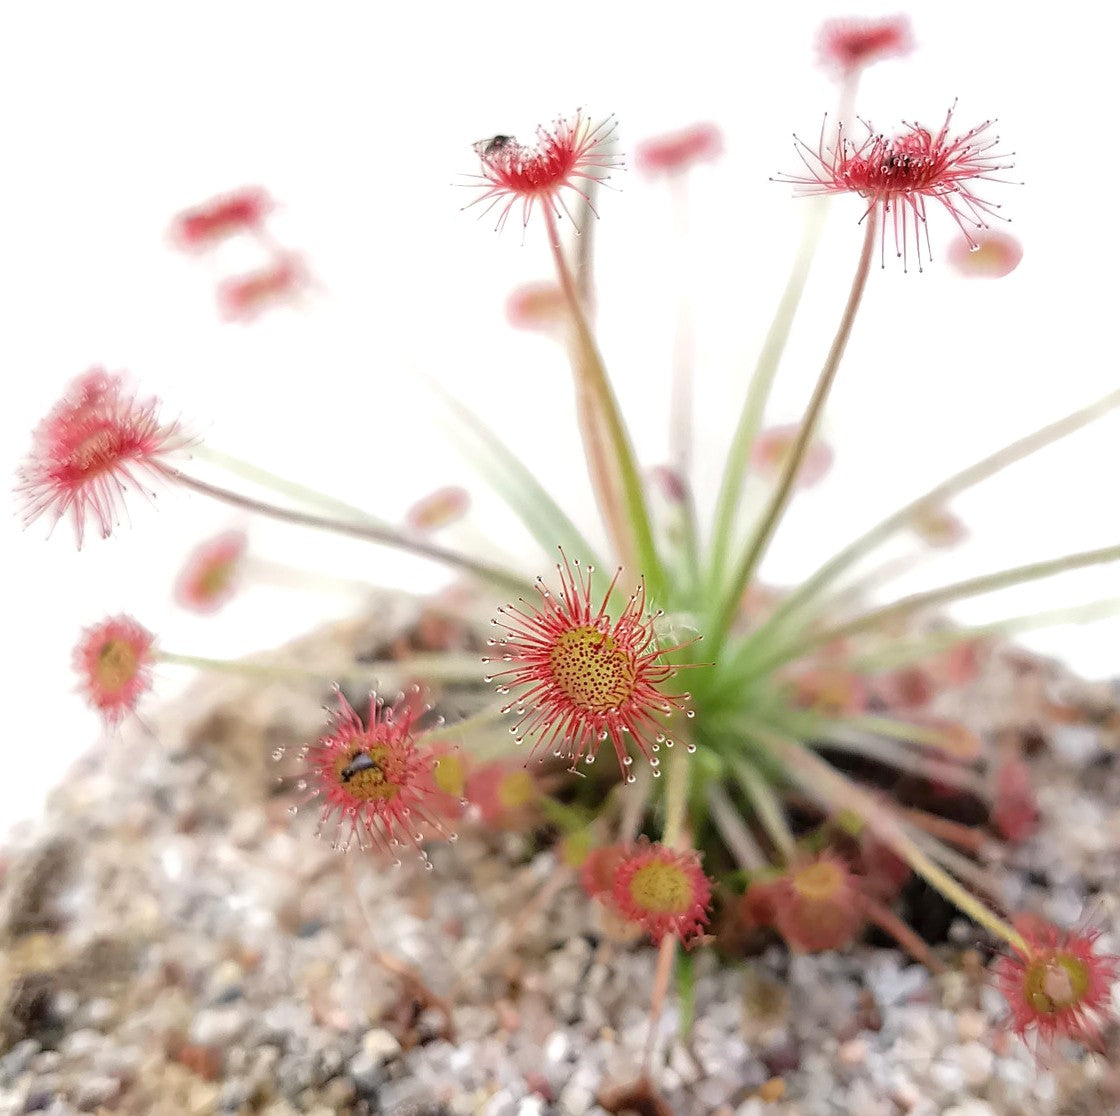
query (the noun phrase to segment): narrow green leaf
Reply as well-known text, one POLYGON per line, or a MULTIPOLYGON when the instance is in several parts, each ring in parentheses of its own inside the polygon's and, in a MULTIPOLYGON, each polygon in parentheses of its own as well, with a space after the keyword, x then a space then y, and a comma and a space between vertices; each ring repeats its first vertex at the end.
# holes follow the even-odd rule
POLYGON ((602 563, 589 543, 544 487, 521 461, 477 415, 431 380, 429 384, 454 422, 451 435, 465 457, 517 515, 542 548, 551 556, 559 545, 570 557, 602 567, 602 563))

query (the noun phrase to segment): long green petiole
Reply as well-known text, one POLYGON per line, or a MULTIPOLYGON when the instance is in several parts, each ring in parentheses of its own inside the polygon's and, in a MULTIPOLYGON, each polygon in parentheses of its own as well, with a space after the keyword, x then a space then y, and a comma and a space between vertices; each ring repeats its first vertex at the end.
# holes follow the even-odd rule
POLYGON ((211 448, 203 443, 192 447, 192 456, 210 463, 244 479, 310 506, 388 528, 390 524, 366 511, 304 485, 288 480, 230 454, 211 448))
POLYGON ((945 731, 934 727, 919 725, 889 717, 869 714, 863 715, 856 714, 837 721, 823 720, 818 729, 820 739, 827 739, 829 731, 836 727, 843 727, 900 740, 918 745, 942 749, 946 736, 945 731))
POLYGON ((734 774, 752 806, 759 821, 783 860, 788 862, 796 855, 796 842, 786 820, 779 800, 762 774, 751 764, 746 761, 734 764, 734 774))
POLYGON ((780 478, 760 521, 755 527, 745 553, 726 587, 710 635, 717 653, 721 650, 746 588, 763 557, 792 495, 794 483, 810 442, 814 435, 849 338, 868 278, 878 224, 878 211, 873 207, 866 216, 864 240, 847 302, 838 328, 800 425, 796 439, 784 463, 780 478))
POLYGON ((766 404, 805 287, 827 214, 827 199, 813 199, 809 205, 800 245, 780 300, 749 381, 747 394, 730 447, 717 499, 709 572, 710 592, 716 592, 721 583, 735 527, 735 523, 753 445, 761 425, 766 404))
POLYGON ((687 810, 690 769, 689 757, 682 745, 669 751, 666 758, 667 769, 665 799, 665 814, 662 838, 662 843, 673 848, 686 847, 689 837, 685 829, 687 810))
POLYGON ((713 780, 708 783, 705 791, 711 817, 724 843, 741 869, 752 872, 767 868, 770 863, 761 850, 753 834, 741 818, 738 810, 719 782, 713 780))
POLYGON ((340 681, 359 681, 374 686, 377 677, 371 669, 356 669, 352 666, 349 671, 343 672, 310 669, 292 664, 263 662, 246 659, 231 660, 183 654, 158 649, 155 656, 160 662, 170 665, 188 667, 199 670, 238 675, 272 681, 297 681, 330 683, 340 681))
POLYGON ((860 672, 870 672, 890 669, 920 661, 969 641, 994 636, 1004 637, 1040 628, 1092 623, 1120 613, 1120 598, 1107 598, 1081 605, 1031 613, 979 625, 937 632, 917 640, 891 643, 887 646, 856 657, 848 662, 851 669, 860 672))
POLYGON ((527 587, 524 579, 507 570, 427 541, 411 537, 394 528, 385 528, 369 521, 350 521, 272 505, 192 477, 176 469, 167 468, 167 475, 184 486, 225 503, 287 523, 316 528, 400 549, 470 573, 507 591, 523 592, 527 587))
POLYGON ((311 669, 293 664, 245 659, 233 660, 191 655, 157 649, 156 656, 163 663, 203 670, 278 680, 358 681, 374 686, 382 678, 397 675, 417 675, 444 680, 477 680, 480 668, 478 657, 471 655, 419 655, 400 661, 390 660, 359 664, 342 665, 337 669, 329 668, 311 669))
POLYGON ((787 650, 783 656, 764 663, 764 668, 778 665, 780 661, 797 656, 814 647, 826 645, 832 641, 873 629, 892 620, 905 618, 926 609, 1069 571, 1120 560, 1120 545, 1090 550, 983 575, 905 597, 900 600, 873 610, 837 626, 806 638, 797 646, 787 650))
POLYGON ((580 296, 560 243, 555 214, 544 205, 549 242, 559 282, 572 320, 573 335, 572 355, 581 425, 593 481, 607 527, 624 563, 634 563, 637 572, 644 576, 653 600, 662 600, 666 576, 654 543, 648 508, 631 441, 595 341, 591 333, 580 296), (617 505, 620 500, 626 516, 628 529, 618 522, 617 505))
POLYGON ((846 779, 806 748, 792 740, 780 737, 758 736, 759 740, 802 785, 804 789, 832 813, 849 809, 864 820, 866 825, 935 889, 971 919, 1028 957, 1031 951, 1021 935, 932 860, 905 831, 886 806, 846 779))
POLYGON ((1105 395, 1090 405, 1075 411, 1015 441, 962 470, 888 516, 833 556, 778 605, 766 622, 753 635, 762 640, 793 614, 803 609, 840 575, 896 533, 909 528, 916 515, 927 508, 941 507, 962 492, 1043 448, 1084 427, 1120 406, 1120 389, 1105 395))
POLYGON ((501 704, 493 704, 479 712, 455 722, 441 724, 425 732, 425 740, 429 742, 452 738, 501 721, 505 716, 504 710, 505 706, 501 704))
POLYGON ((559 545, 570 555, 597 566, 603 566, 591 545, 528 467, 498 437, 477 415, 443 389, 442 385, 421 371, 416 375, 428 386, 454 422, 451 435, 464 451, 464 456, 506 502, 550 557, 559 545))

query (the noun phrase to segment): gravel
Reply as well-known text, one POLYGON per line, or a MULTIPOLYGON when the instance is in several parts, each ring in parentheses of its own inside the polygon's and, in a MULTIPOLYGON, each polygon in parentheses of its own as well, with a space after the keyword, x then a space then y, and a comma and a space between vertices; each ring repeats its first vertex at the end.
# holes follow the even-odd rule
MULTIPOLYGON (((42 818, 1 854, 0 937, 0 1114, 93 1112, 149 1114, 484 1114, 488 1116, 602 1116, 603 1089, 634 1082, 643 1066, 656 955, 649 947, 612 940, 597 913, 571 884, 526 915, 532 896, 561 868, 521 837, 472 834, 432 850, 433 871, 416 862, 392 869, 358 853, 340 857, 313 837, 314 817, 290 815, 269 756, 277 746, 313 738, 321 728, 323 692, 207 680, 158 717, 151 733, 137 722, 98 746, 66 776, 42 818), (515 941, 502 944, 517 915, 525 921, 515 941), (497 964, 480 967, 497 945, 497 964)), ((1030 1116, 1120 1112, 1120 1039, 1111 1027, 1103 1056, 1062 1044, 1040 1059, 1004 1028, 1000 997, 975 976, 986 946, 963 922, 939 954, 949 970, 937 978, 896 951, 860 946, 844 953, 794 957, 778 946, 735 964, 721 964, 711 950, 695 954, 696 1020, 686 1042, 672 997, 653 1041, 651 1064, 664 1107, 642 1112, 731 1116, 1030 1116)), ((1067 922, 1089 911, 1114 953, 1120 946, 1120 766, 1108 723, 1065 726, 1058 744, 1036 759, 1045 823, 1035 836, 991 862, 1009 901, 1067 922)), ((995 666, 956 711, 986 729, 994 712, 1049 724, 995 666)), ((311 636, 296 649, 304 661, 336 661, 371 639, 368 622, 357 621, 311 636)), ((1091 706, 1101 695, 1042 663, 1047 690, 1091 706)))

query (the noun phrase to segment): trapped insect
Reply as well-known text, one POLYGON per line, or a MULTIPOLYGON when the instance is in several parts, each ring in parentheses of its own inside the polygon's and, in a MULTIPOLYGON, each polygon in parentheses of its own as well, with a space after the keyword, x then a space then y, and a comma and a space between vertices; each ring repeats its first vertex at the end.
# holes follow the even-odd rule
POLYGON ((475 153, 484 158, 493 155, 516 145, 516 140, 514 136, 498 134, 485 140, 481 140, 472 145, 475 153))
POLYGON ((341 781, 346 784, 356 775, 364 771, 371 770, 377 766, 375 762, 367 752, 358 752, 340 772, 341 781))

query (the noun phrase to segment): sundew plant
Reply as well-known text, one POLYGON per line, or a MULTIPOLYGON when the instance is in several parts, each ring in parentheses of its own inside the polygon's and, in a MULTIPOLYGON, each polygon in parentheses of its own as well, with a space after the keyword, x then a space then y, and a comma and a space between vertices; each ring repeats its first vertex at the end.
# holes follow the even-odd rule
MULTIPOLYGON (((924 270, 947 265, 999 277, 1015 268, 1020 252, 1005 223, 1019 189, 1014 155, 994 123, 950 102, 936 119, 863 120, 854 107, 863 68, 911 49, 905 19, 826 24, 819 50, 838 78, 839 105, 776 153, 772 206, 803 206, 806 232, 783 284, 712 493, 698 490, 692 424, 694 401, 687 345, 675 353, 670 461, 640 462, 596 335, 593 236, 610 237, 609 222, 597 219, 601 186, 625 172, 666 178, 679 202, 694 165, 721 157, 720 131, 706 123, 629 147, 624 122, 573 106, 529 136, 464 137, 460 190, 449 203, 497 228, 493 252, 536 237, 551 250, 553 280, 515 291, 508 306, 512 325, 545 331, 569 353, 581 444, 555 448, 589 473, 607 547, 603 553, 481 415, 448 396, 444 408, 466 455, 541 545, 537 571, 516 570, 484 546, 468 552, 440 540, 441 529, 470 513, 464 490, 449 486, 416 506, 403 527, 217 452, 119 373, 95 367, 79 376, 37 429, 16 485, 28 521, 70 519, 79 545, 118 529, 127 497, 177 484, 247 512, 400 549, 446 565, 474 589, 461 616, 452 597, 432 605, 433 636, 407 691, 356 701, 340 690, 320 736, 298 749, 298 806, 315 813, 322 837, 385 870, 473 827, 522 829, 557 844, 557 871, 577 878, 607 919, 660 950, 650 1012, 659 1016, 676 966, 682 995, 689 996, 692 950, 717 947, 733 958, 760 936, 777 935, 795 952, 841 949, 875 926, 934 969, 942 962, 899 913, 898 894, 916 876, 954 905, 997 947, 993 973, 1017 1032, 1099 1044, 1119 960, 1098 950, 1095 930, 1047 926, 1002 909, 970 870, 981 830, 888 791, 887 770, 939 789, 941 803, 978 802, 1002 840, 1020 841, 1037 823, 1028 763, 1015 748, 993 754, 967 725, 930 714, 931 698, 975 678, 995 638, 1075 616, 1070 610, 961 629, 938 619, 952 602, 1120 558, 1120 545, 1058 556, 873 604, 868 590, 888 584, 883 558, 898 535, 918 535, 930 548, 956 544, 963 529, 951 506, 958 495, 1120 406, 1119 390, 1000 447, 913 499, 827 558, 797 586, 780 590, 759 581, 759 569, 799 488, 819 481, 832 459, 819 428, 851 334, 874 309, 863 305, 871 284, 922 284, 924 270), (767 423, 767 405, 826 219, 852 225, 849 288, 837 292, 833 320, 810 325, 823 342, 820 370, 797 423, 767 423), (480 711, 460 720, 431 718, 428 694, 449 678, 495 691, 480 711), (277 505, 194 475, 192 458, 277 490, 277 505), (482 598, 489 614, 473 656, 445 633, 479 630, 472 603, 482 598), (956 236, 957 256, 933 260, 938 229, 956 236), (749 480, 766 493, 757 507, 744 500, 749 480)), ((260 672, 260 664, 197 659, 167 651, 138 620, 122 614, 82 632, 73 661, 90 703, 113 725, 134 711, 158 662, 260 672)), ((198 252, 234 236, 263 236, 272 201, 256 188, 216 198, 176 218, 175 243, 198 252)), ((217 611, 245 573, 247 536, 235 530, 199 546, 175 590, 184 607, 217 611)), ((226 316, 249 317, 298 292, 309 276, 295 257, 273 244, 268 266, 223 284, 219 300, 226 316)))

